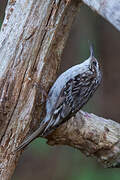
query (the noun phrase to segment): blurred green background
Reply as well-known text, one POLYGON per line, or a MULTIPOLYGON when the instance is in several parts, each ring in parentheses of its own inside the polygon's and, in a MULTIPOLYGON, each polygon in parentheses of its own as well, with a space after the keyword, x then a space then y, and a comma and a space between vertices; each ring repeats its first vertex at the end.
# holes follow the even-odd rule
MULTIPOLYGON (((89 55, 88 40, 94 44, 96 57, 97 57, 102 68, 103 74, 103 80, 101 85, 97 91, 94 96, 84 108, 87 112, 92 112, 104 117, 113 119, 119 122, 120 112, 119 108, 120 106, 120 41, 120 33, 110 24, 100 17, 94 12, 85 5, 81 7, 72 27, 70 35, 63 53, 62 59, 62 63, 60 68, 60 72, 64 71, 73 65, 81 62, 86 59, 89 55)), ((116 180, 120 179, 120 169, 104 169, 101 165, 97 163, 95 159, 90 158, 86 157, 79 151, 70 147, 64 146, 51 147, 47 145, 44 139, 39 138, 32 143, 26 150, 21 157, 18 164, 14 174, 11 180, 37 180, 41 179, 48 180, 102 180, 110 179, 108 180, 116 180)), ((4 15, 4 11, 7 1, 8 0, 0 0, 0 22, 2 22, 4 15)))

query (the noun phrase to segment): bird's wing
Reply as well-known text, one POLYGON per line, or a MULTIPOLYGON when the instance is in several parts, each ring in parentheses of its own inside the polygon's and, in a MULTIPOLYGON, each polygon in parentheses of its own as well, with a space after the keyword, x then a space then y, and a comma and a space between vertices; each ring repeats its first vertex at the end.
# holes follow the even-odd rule
POLYGON ((51 131, 52 130, 57 127, 62 123, 68 119, 69 119, 74 107, 75 102, 77 95, 79 99, 79 94, 82 93, 82 89, 84 89, 84 87, 82 87, 82 84, 80 75, 79 75, 72 78, 71 78, 66 84, 61 91, 56 103, 53 109, 51 118, 46 127, 44 130, 43 134, 49 134, 51 131))
POLYGON ((63 88, 58 99, 57 104, 56 104, 54 113, 56 113, 56 111, 60 109, 61 105, 62 106, 62 110, 64 111, 66 107, 63 105, 65 104, 69 110, 67 108, 67 113, 65 110, 64 116, 62 113, 62 117, 64 118, 67 116, 68 112, 70 112, 73 107, 74 104, 77 98, 78 99, 83 95, 81 94, 85 94, 87 89, 86 86, 87 88, 90 84, 90 79, 88 78, 87 80, 87 75, 84 75, 84 77, 80 74, 79 74, 73 78, 70 79, 63 88))

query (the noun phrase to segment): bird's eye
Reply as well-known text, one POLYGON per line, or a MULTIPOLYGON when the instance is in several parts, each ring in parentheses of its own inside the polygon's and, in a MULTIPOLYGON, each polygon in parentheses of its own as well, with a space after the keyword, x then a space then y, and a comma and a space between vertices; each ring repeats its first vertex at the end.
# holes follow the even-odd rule
POLYGON ((94 66, 97 66, 97 63, 94 59, 92 63, 94 66))

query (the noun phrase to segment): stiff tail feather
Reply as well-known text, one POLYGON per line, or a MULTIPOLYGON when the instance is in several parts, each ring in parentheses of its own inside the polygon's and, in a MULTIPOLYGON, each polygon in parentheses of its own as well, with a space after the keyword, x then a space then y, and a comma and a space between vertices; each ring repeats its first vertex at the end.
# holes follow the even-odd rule
POLYGON ((44 129, 46 124, 41 125, 35 132, 33 132, 27 139, 26 137, 25 141, 24 141, 19 145, 21 146, 18 146, 15 150, 15 152, 17 152, 24 148, 31 142, 36 138, 42 133, 44 129))

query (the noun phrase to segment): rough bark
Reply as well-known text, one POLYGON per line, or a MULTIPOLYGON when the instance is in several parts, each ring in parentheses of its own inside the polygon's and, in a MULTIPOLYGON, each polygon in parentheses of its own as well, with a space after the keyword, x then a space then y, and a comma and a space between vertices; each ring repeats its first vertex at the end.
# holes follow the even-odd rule
POLYGON ((55 131, 49 136, 47 137, 49 146, 50 145, 59 145, 59 144, 71 146, 80 150, 87 156, 89 156, 96 157, 99 162, 101 162, 104 167, 119 167, 120 165, 120 124, 114 121, 102 118, 97 116, 93 114, 90 114, 86 112, 81 111, 76 114, 76 116, 72 118, 67 122, 62 125, 55 131))
MULTIPOLYGON (((18 159, 21 153, 13 153, 15 149, 26 136, 28 132, 33 132, 45 115, 44 108, 44 101, 42 90, 43 89, 47 92, 54 81, 56 76, 56 73, 60 63, 60 59, 63 48, 70 30, 71 25, 80 5, 80 1, 70 0, 45 0, 41 1, 37 0, 26 1, 18 0, 9 0, 6 10, 6 15, 1 29, 0 38, 0 144, 1 142, 0 150, 0 180, 9 180, 14 170, 18 159)), ((108 121, 92 115, 85 115, 82 112, 82 116, 76 116, 74 120, 70 120, 55 131, 51 136, 47 137, 49 144, 67 144, 80 149, 85 153, 89 153, 90 155, 94 155, 103 162, 106 166, 108 166, 118 163, 119 151, 119 143, 118 141, 120 125, 112 121, 108 121), (115 157, 113 161, 111 163, 111 157, 115 157), (100 124, 98 119, 100 119, 101 124, 100 124)))
POLYGON ((53 0, 45 0, 41 1, 37 0, 26 1, 16 0, 9 0, 6 11, 6 15, 1 29, 0 38, 0 108, 0 140, 1 144, 0 149, 0 179, 5 180, 10 179, 16 165, 17 160, 20 153, 16 154, 11 153, 15 148, 25 137, 29 130, 33 131, 37 124, 43 116, 44 103, 41 103, 42 93, 42 89, 48 91, 56 77, 56 73, 59 66, 61 54, 70 29, 71 25, 76 14, 79 8, 80 3, 73 0, 68 1, 60 0, 55 1, 53 0))

